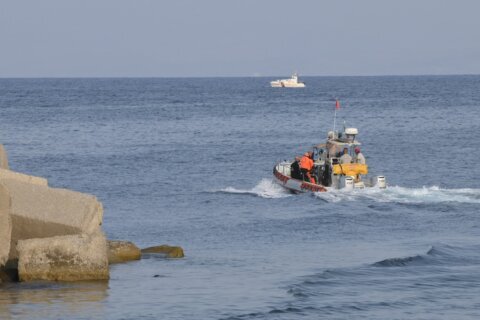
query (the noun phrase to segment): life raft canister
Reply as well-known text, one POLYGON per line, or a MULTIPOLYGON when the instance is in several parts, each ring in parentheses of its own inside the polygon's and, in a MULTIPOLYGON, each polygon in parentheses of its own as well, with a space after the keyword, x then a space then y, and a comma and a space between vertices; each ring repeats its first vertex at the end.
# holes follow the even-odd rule
POLYGON ((333 173, 336 174, 342 174, 348 176, 353 176, 360 175, 358 174, 364 175, 368 174, 368 166, 365 164, 350 164, 346 163, 348 164, 335 164, 333 167, 333 173))

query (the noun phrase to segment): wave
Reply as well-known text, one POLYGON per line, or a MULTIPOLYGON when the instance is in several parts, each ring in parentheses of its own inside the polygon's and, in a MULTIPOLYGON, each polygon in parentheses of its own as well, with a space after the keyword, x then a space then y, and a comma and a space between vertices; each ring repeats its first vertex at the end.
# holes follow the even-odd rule
POLYGON ((418 290, 439 290, 434 292, 440 295, 439 302, 445 297, 450 298, 446 289, 461 290, 470 288, 479 282, 476 272, 480 263, 478 252, 480 248, 478 244, 457 246, 438 243, 428 248, 422 253, 405 257, 391 258, 379 261, 372 264, 364 264, 355 266, 325 269, 320 272, 300 277, 284 287, 288 298, 275 305, 269 306, 267 310, 243 314, 222 319, 235 320, 258 319, 277 319, 318 318, 318 314, 333 315, 342 315, 341 318, 358 318, 358 311, 374 312, 387 309, 402 310, 406 307, 416 308, 416 300, 404 300, 403 297, 412 296, 416 299, 414 292, 418 290))
POLYGON ((414 255, 416 256, 412 256, 400 258, 391 258, 380 261, 377 262, 372 264, 372 266, 379 267, 397 267, 411 265, 423 265, 428 264, 428 260, 425 256, 421 255, 414 255))
POLYGON ((237 194, 243 194, 256 196, 264 198, 282 198, 287 197, 293 195, 289 191, 285 189, 276 183, 271 179, 263 178, 257 185, 251 189, 239 189, 232 187, 228 187, 223 189, 217 190, 212 191, 218 193, 237 194))
POLYGON ((392 186, 385 189, 373 188, 359 189, 351 191, 339 190, 331 189, 323 193, 315 193, 315 196, 327 202, 353 201, 365 199, 369 199, 378 202, 410 203, 414 204, 429 203, 443 203, 452 202, 461 203, 480 204, 480 189, 460 188, 462 189, 444 189, 436 186, 417 188, 408 188, 396 186, 392 186))
POLYGON ((378 275, 379 269, 376 268, 404 267, 441 266, 447 267, 458 266, 476 266, 480 264, 480 258, 478 255, 479 245, 458 246, 454 246, 443 244, 436 244, 431 246, 424 253, 403 257, 388 258, 374 263, 354 267, 327 269, 315 274, 304 277, 300 283, 294 284, 289 287, 287 292, 293 296, 300 298, 315 295, 307 288, 312 287, 340 284, 346 279, 350 281, 357 279, 361 280, 374 275, 378 275))
POLYGON ((457 265, 479 264, 480 260, 476 254, 479 248, 478 245, 466 247, 458 247, 446 245, 434 245, 424 254, 410 256, 398 258, 390 258, 373 263, 372 266, 379 267, 396 267, 411 266, 434 265, 457 265))

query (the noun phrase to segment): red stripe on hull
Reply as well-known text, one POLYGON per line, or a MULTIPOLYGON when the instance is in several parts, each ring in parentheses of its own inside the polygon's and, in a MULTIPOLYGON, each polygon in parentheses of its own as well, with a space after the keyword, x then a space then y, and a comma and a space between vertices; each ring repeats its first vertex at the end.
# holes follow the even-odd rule
POLYGON ((273 170, 273 173, 275 177, 282 185, 284 187, 290 190, 298 192, 326 192, 327 190, 324 186, 320 185, 318 185, 303 181, 295 179, 294 179, 283 174, 278 171, 275 166, 273 170), (287 181, 291 180, 291 184, 296 184, 294 185, 287 185, 287 181))

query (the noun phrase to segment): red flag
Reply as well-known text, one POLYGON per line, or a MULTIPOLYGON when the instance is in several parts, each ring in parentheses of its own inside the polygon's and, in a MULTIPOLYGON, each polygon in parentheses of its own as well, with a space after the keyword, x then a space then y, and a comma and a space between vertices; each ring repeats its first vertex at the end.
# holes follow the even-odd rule
POLYGON ((338 100, 336 100, 336 104, 335 107, 337 110, 340 109, 340 104, 338 100))

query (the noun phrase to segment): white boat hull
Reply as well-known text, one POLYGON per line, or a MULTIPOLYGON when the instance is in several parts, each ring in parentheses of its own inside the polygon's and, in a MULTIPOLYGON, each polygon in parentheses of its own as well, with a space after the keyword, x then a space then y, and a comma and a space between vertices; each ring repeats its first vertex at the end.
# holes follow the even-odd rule
POLYGON ((273 81, 270 82, 272 88, 273 87, 277 87, 296 88, 301 88, 305 87, 305 83, 298 80, 298 76, 295 72, 290 79, 281 79, 273 81))
MULTIPOLYGON (((280 163, 274 166, 273 171, 274 181, 283 187, 295 193, 306 192, 324 192, 328 191, 327 186, 307 182, 297 179, 291 177, 290 167, 290 163, 280 163)), ((347 177, 339 175, 334 175, 332 181, 332 185, 328 188, 349 190, 376 187, 384 190, 387 186, 386 181, 384 176, 378 176, 367 178, 363 181, 354 182, 352 178, 347 176, 347 177), (347 181, 348 178, 352 179, 352 181, 347 181)))
POLYGON ((326 192, 327 190, 325 186, 310 183, 308 182, 292 178, 284 172, 280 172, 279 170, 281 167, 277 164, 273 169, 274 180, 279 184, 285 188, 293 192, 326 192))
POLYGON ((291 83, 280 81, 272 81, 271 83, 271 87, 278 87, 295 88, 301 88, 305 87, 305 84, 303 83, 291 83))

